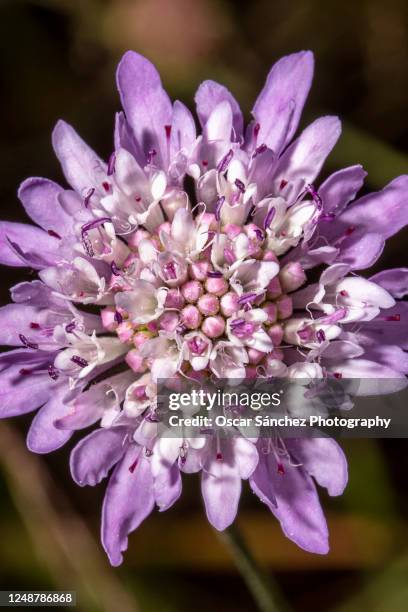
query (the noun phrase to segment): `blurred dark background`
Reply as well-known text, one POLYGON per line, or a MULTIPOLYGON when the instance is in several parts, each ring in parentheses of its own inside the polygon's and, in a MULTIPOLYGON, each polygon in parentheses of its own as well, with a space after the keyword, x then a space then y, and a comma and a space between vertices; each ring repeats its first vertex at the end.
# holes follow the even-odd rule
MULTIPOLYGON (((320 1, 136 0, 4 0, 0 1, 1 166, 0 197, 3 219, 26 221, 15 194, 19 183, 28 176, 45 176, 61 181, 62 176, 50 145, 50 133, 58 118, 65 118, 105 158, 112 150, 113 115, 120 107, 115 85, 115 67, 123 51, 134 48, 157 64, 170 95, 191 105, 194 92, 202 78, 212 78, 226 84, 240 101, 247 117, 271 64, 284 54, 310 48, 316 53, 315 82, 304 115, 303 124, 321 113, 339 114, 344 121, 344 135, 323 172, 360 162, 368 170, 367 189, 378 190, 396 175, 408 171, 407 119, 408 9, 405 0, 320 1)), ((78 591, 78 610, 199 612, 210 609, 235 612, 254 610, 255 605, 235 570, 231 559, 205 521, 196 479, 185 479, 185 494, 175 507, 164 515, 154 514, 131 538, 124 565, 119 570, 110 569, 97 542, 103 485, 94 490, 80 489, 70 481, 67 462, 72 444, 48 457, 35 457, 26 452, 22 435, 31 417, 0 425, 0 589, 73 589, 78 591)), ((339 501, 322 496, 331 529, 331 553, 322 559, 302 552, 282 536, 274 518, 248 492, 243 496, 239 523, 256 557, 268 572, 275 575, 278 587, 293 610, 351 612, 366 608, 380 612, 398 612, 408 608, 408 523, 407 442, 403 440, 374 441, 356 440, 344 444, 350 461, 350 487, 339 501)), ((389 241, 379 267, 407 265, 405 232, 389 241)), ((2 267, 1 304, 8 302, 8 287, 31 274, 2 267)))

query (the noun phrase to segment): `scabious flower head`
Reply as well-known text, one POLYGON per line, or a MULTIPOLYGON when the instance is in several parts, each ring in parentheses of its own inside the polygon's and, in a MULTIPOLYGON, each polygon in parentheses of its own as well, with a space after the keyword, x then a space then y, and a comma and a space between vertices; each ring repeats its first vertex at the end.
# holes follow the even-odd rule
POLYGON ((309 51, 286 56, 273 66, 252 111, 252 120, 245 129, 240 107, 226 87, 209 80, 201 84, 195 97, 200 132, 190 111, 179 100, 172 104, 152 63, 134 52, 127 52, 118 66, 117 79, 123 110, 116 115, 114 151, 106 162, 98 157, 65 122, 60 121, 53 132, 53 145, 69 187, 41 178, 30 178, 20 186, 19 199, 36 226, 7 222, 0 223, 0 263, 37 269, 39 280, 20 283, 11 289, 13 302, 0 310, 0 342, 14 348, 0 356, 3 418, 39 409, 28 432, 28 448, 42 454, 61 447, 75 431, 97 425, 71 452, 71 472, 79 485, 95 485, 110 474, 103 507, 102 540, 112 565, 120 565, 129 534, 157 507, 162 511, 173 505, 181 495, 182 475, 201 471, 202 493, 209 522, 221 531, 235 520, 243 480, 249 480, 250 487, 278 518, 286 535, 304 549, 321 554, 328 551, 327 527, 316 492, 315 481, 333 495, 341 494, 347 482, 346 461, 337 443, 327 438, 295 439, 231 437, 169 438, 157 436, 156 384, 158 379, 193 380, 287 377, 292 378, 382 378, 404 380, 407 372, 407 303, 399 301, 408 289, 408 269, 390 270, 366 279, 357 274, 377 261, 386 240, 408 222, 408 176, 400 176, 379 192, 353 201, 367 173, 358 165, 337 171, 317 187, 317 176, 340 135, 339 118, 325 115, 312 123, 292 142, 312 80, 313 56, 309 51))

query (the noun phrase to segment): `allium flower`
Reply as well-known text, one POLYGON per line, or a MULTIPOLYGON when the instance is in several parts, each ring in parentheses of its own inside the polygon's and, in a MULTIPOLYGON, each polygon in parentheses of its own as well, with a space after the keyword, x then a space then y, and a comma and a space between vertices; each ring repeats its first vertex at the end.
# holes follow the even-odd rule
POLYGON ((37 269, 39 280, 20 283, 11 289, 12 303, 0 309, 0 342, 16 348, 0 355, 1 417, 37 411, 26 439, 30 450, 43 454, 61 447, 74 431, 97 425, 71 452, 71 472, 79 485, 96 485, 111 472, 103 505, 102 542, 113 566, 121 563, 128 536, 157 505, 162 512, 174 504, 182 492, 182 475, 201 471, 204 503, 210 524, 222 531, 235 520, 243 480, 249 480, 250 487, 278 518, 285 534, 305 550, 326 554, 328 547, 327 525, 318 500, 315 481, 333 495, 341 494, 347 482, 347 463, 337 443, 329 439, 251 440, 239 435, 233 438, 157 438, 156 383, 159 378, 258 377, 350 377, 404 379, 408 369, 407 302, 396 302, 408 292, 408 269, 388 270, 366 279, 355 273, 372 265, 381 254, 385 241, 408 222, 408 176, 398 177, 381 191, 353 201, 367 173, 358 165, 339 170, 317 187, 315 180, 340 135, 340 119, 328 115, 315 120, 292 142, 312 80, 313 56, 309 51, 286 56, 273 66, 252 111, 253 118, 245 130, 239 105, 226 88, 210 80, 201 84, 195 97, 201 132, 197 135, 194 117, 181 102, 171 103, 152 64, 135 52, 127 52, 118 66, 117 78, 123 109, 116 117, 114 151, 106 163, 84 143, 71 126, 59 121, 53 133, 53 145, 69 187, 64 188, 44 178, 30 178, 20 186, 19 199, 36 226, 7 222, 0 223, 0 261, 5 265, 37 269), (317 282, 308 281, 313 268, 322 269, 317 282))

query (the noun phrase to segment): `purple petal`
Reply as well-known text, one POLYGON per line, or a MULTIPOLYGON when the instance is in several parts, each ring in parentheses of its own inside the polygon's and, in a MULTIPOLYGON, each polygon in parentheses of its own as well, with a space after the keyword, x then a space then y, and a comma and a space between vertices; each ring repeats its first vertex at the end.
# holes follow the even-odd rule
POLYGON ((144 456, 142 449, 135 445, 131 445, 127 451, 124 457, 115 469, 109 481, 103 504, 101 535, 103 545, 113 566, 119 566, 122 562, 123 558, 121 553, 127 549, 128 543, 128 534, 135 530, 139 525, 151 512, 154 506, 153 481, 149 460, 144 456))
POLYGON ((226 101, 230 104, 233 115, 233 127, 238 140, 242 136, 243 128, 243 118, 241 110, 237 101, 227 88, 217 82, 210 80, 205 80, 199 87, 195 96, 195 100, 197 107, 197 113, 202 127, 206 126, 209 116, 219 103, 226 101))
POLYGON ((261 501, 265 502, 281 524, 282 529, 286 536, 304 550, 319 554, 326 554, 329 549, 327 524, 321 508, 315 486, 310 476, 300 467, 294 467, 286 462, 284 466, 284 472, 278 471, 278 465, 272 452, 262 457, 260 452, 260 463, 250 481, 252 488, 256 494, 259 488, 262 492, 261 501), (267 462, 269 466, 261 468, 262 462, 267 462), (263 468, 263 479, 257 472, 263 468), (275 498, 276 506, 272 503, 275 498), (255 488, 252 483, 256 483, 255 488))
POLYGON ((238 467, 235 463, 232 451, 227 440, 223 446, 221 459, 216 459, 216 451, 213 452, 213 459, 207 461, 202 472, 201 488, 206 510, 208 520, 216 529, 221 531, 227 528, 235 519, 237 513, 241 490, 241 478, 238 467))
POLYGON ((54 231, 63 237, 72 230, 72 220, 66 213, 60 205, 58 197, 63 191, 61 187, 55 183, 49 180, 41 178, 30 178, 23 182, 18 190, 18 196, 30 218, 46 231, 50 230, 54 231))
POLYGON ((170 145, 171 159, 181 150, 190 151, 196 139, 196 128, 193 116, 186 106, 180 101, 176 100, 173 106, 173 115, 171 128, 170 145))
POLYGON ((182 490, 182 484, 179 467, 176 463, 170 466, 165 462, 161 460, 159 468, 155 470, 154 481, 154 494, 157 506, 158 506, 160 511, 164 511, 170 508, 180 497, 182 490))
POLYGON ((275 183, 278 194, 282 181, 289 183, 300 182, 313 183, 326 159, 336 143, 341 133, 341 125, 339 119, 334 116, 325 116, 318 119, 308 126, 294 142, 287 149, 283 154, 278 162, 275 174, 275 183))
POLYGON ((320 187, 318 191, 323 204, 324 213, 329 213, 334 211, 338 214, 346 207, 348 203, 354 199, 356 195, 363 185, 365 178, 367 174, 361 165, 356 165, 338 171, 328 177, 320 187))
POLYGON ((99 186, 106 174, 106 165, 97 155, 80 137, 70 125, 60 120, 55 127, 52 136, 52 141, 55 153, 61 164, 65 176, 69 184, 81 195, 93 187, 99 186))
POLYGON ((38 330, 30 328, 30 323, 37 321, 38 309, 27 305, 19 304, 9 304, 0 308, 0 344, 12 346, 21 346, 21 340, 18 335, 22 334, 29 338, 30 341, 37 342, 38 330))
POLYGON ((380 272, 370 278, 371 281, 376 283, 391 293, 392 296, 396 298, 402 298, 408 294, 408 268, 397 268, 380 272))
POLYGON ((336 258, 336 262, 342 262, 348 264, 354 270, 362 270, 370 267, 375 263, 382 253, 384 248, 385 243, 383 237, 377 233, 365 232, 363 228, 358 228, 351 235, 341 242, 339 252, 336 258))
POLYGON ((89 485, 94 486, 100 482, 107 476, 110 469, 121 459, 125 452, 126 448, 125 443, 127 435, 127 430, 123 426, 109 429, 98 429, 91 433, 77 444, 71 453, 70 460, 70 467, 72 477, 77 484, 81 486, 89 485))
POLYGON ((342 494, 347 484, 348 476, 347 462, 344 453, 338 444, 333 440, 329 438, 305 438, 301 439, 288 441, 288 447, 293 454, 295 458, 303 467, 310 476, 313 476, 319 485, 326 488, 328 492, 331 496, 337 496, 342 494))
POLYGON ((46 404, 37 412, 31 424, 27 437, 27 446, 32 452, 44 454, 56 450, 65 444, 71 436, 73 432, 57 430, 53 422, 68 409, 64 405, 63 400, 68 390, 66 383, 52 386, 52 393, 50 398, 46 404))
POLYGON ((40 269, 48 265, 55 263, 55 251, 58 246, 59 241, 39 228, 25 224, 9 222, 0 222, 0 263, 5 265, 17 267, 32 267, 36 269, 40 269), (35 253, 26 252, 27 247, 35 249, 35 253), (12 245, 18 245, 18 248, 12 245))
POLYGON ((408 349, 408 303, 400 301, 393 307, 386 310, 386 316, 392 318, 385 321, 383 316, 378 317, 361 325, 359 336, 362 335, 369 340, 370 344, 378 344, 397 345, 404 349, 408 349), (394 316, 398 320, 392 320, 394 316))
POLYGON ((167 157, 167 143, 165 126, 171 125, 172 115, 172 106, 169 98, 162 86, 159 74, 153 64, 142 56, 132 51, 127 51, 118 66, 117 75, 117 83, 124 111, 138 143, 147 157, 149 150, 155 149, 160 152, 158 162, 164 164, 167 157))
MULTIPOLYGON (((24 357, 19 350, 15 353, 13 350, 8 356, 11 363, 6 366, 0 373, 0 418, 14 416, 30 412, 47 402, 50 396, 53 392, 55 382, 51 380, 47 372, 22 375, 19 371, 24 370, 38 369, 45 366, 45 364, 28 356, 23 362, 24 357)), ((24 349, 27 354, 29 351, 24 349)))
POLYGON ((355 202, 342 213, 334 223, 327 224, 326 235, 332 238, 343 233, 349 227, 357 227, 363 234, 367 232, 379 234, 385 239, 395 234, 408 223, 408 175, 402 175, 391 182, 381 191, 364 196, 355 202))
POLYGON ((258 137, 258 143, 264 143, 277 154, 291 140, 297 128, 306 98, 309 92, 313 76, 314 65, 313 54, 308 50, 281 58, 272 68, 268 75, 265 85, 258 98, 252 111, 253 115, 260 126, 258 137))

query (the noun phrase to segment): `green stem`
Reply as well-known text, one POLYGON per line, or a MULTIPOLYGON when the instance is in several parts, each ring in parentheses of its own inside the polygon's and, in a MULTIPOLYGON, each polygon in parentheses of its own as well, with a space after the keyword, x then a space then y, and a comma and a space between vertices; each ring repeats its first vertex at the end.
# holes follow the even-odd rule
POLYGON ((234 524, 222 532, 216 532, 221 541, 227 546, 240 573, 258 606, 259 612, 283 612, 288 610, 275 586, 258 565, 243 538, 238 528, 234 524))

